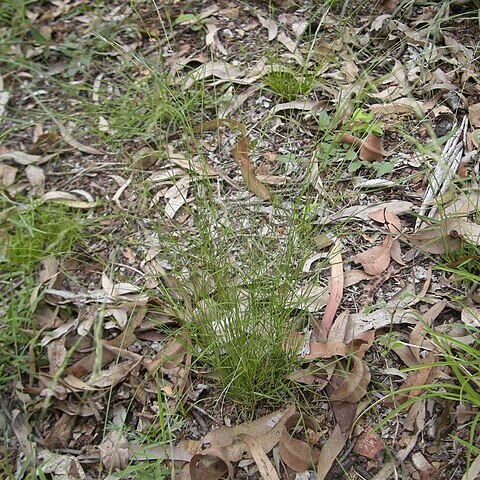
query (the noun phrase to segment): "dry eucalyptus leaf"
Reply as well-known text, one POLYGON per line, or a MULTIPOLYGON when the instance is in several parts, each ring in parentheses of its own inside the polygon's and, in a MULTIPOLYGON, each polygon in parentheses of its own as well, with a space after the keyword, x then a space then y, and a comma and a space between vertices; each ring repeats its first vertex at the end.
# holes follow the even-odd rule
POLYGON ((374 211, 380 209, 385 209, 397 215, 401 215, 412 212, 413 206, 411 202, 399 200, 392 200, 394 201, 385 202, 380 204, 367 206, 361 205, 349 207, 333 215, 328 219, 328 223, 339 220, 356 220, 354 219, 366 220, 369 218, 369 214, 374 211))
POLYGON ((104 468, 108 471, 125 469, 130 461, 130 453, 128 447, 128 443, 124 435, 119 431, 110 431, 105 437, 98 447, 100 451, 101 459, 104 468))
POLYGON ((97 202, 87 202, 79 200, 78 197, 70 193, 61 191, 51 191, 44 194, 41 198, 41 202, 48 202, 59 203, 66 206, 74 208, 85 209, 95 208, 97 206, 97 202))
POLYGON ((246 434, 240 434, 239 436, 245 443, 249 449, 250 453, 258 468, 260 474, 263 480, 280 480, 277 472, 274 466, 264 451, 261 445, 259 440, 250 435, 246 434))
POLYGON ((212 448, 221 450, 229 461, 234 462, 240 461, 243 457, 246 447, 243 442, 239 442, 237 437, 241 434, 245 433, 261 440, 262 447, 267 454, 278 442, 281 430, 287 418, 291 416, 295 411, 295 407, 291 405, 285 409, 277 411, 269 415, 260 418, 252 422, 248 422, 232 427, 225 426, 210 432, 204 437, 200 443, 200 447, 209 445, 212 448))
POLYGON ((36 193, 43 196, 44 191, 45 179, 45 175, 42 168, 34 165, 30 165, 25 168, 25 173, 30 184, 33 188, 33 193, 36 193))
POLYGON ((208 448, 200 453, 195 454, 192 458, 189 465, 189 471, 191 480, 217 480, 224 476, 224 474, 228 472, 228 477, 230 480, 234 480, 234 470, 232 465, 222 450, 214 448, 208 448))
POLYGON ((190 88, 196 81, 205 79, 210 77, 214 77, 223 81, 229 81, 233 82, 238 80, 244 76, 244 73, 236 67, 226 62, 218 61, 211 61, 204 64, 197 68, 191 73, 187 77, 183 84, 186 89, 190 88))
POLYGON ((190 177, 184 177, 179 180, 171 187, 167 191, 164 195, 167 201, 165 208, 165 214, 169 219, 173 219, 180 208, 186 203, 189 189, 190 187, 190 177))
POLYGON ((81 465, 77 458, 71 455, 61 455, 48 451, 43 451, 40 455, 43 460, 40 469, 43 474, 47 474, 51 480, 83 480, 87 478, 81 465))
POLYGON ((67 143, 75 149, 84 153, 95 155, 103 155, 106 153, 93 147, 85 145, 74 139, 72 135, 68 132, 66 128, 62 126, 60 126, 61 135, 65 142, 67 143))
POLYGON ((447 224, 448 228, 449 236, 454 238, 458 236, 462 238, 467 242, 474 245, 480 245, 480 225, 477 224, 470 221, 465 218, 452 218, 447 220, 447 224))
POLYGON ((370 275, 378 275, 385 271, 389 266, 391 257, 390 253, 393 243, 392 235, 387 235, 383 243, 354 256, 353 261, 357 263, 361 263, 366 273, 370 275))
POLYGON ((11 152, 4 153, 0 155, 0 161, 5 160, 13 160, 15 163, 26 166, 26 165, 44 163, 40 161, 43 159, 40 155, 34 155, 28 154, 24 152, 18 151, 9 151, 11 152))
POLYGON ((400 233, 402 228, 401 221, 397 215, 384 208, 369 212, 369 217, 373 220, 377 222, 386 224, 388 228, 391 233, 400 233))
POLYGON ((318 460, 317 467, 316 480, 324 480, 331 468, 334 462, 337 458, 345 445, 347 440, 347 436, 343 434, 339 425, 336 425, 334 431, 322 448, 318 460))
POLYGON ((471 327, 480 328, 480 309, 473 307, 463 307, 461 314, 461 319, 464 324, 471 327))
POLYGON ((126 361, 121 363, 120 363, 107 370, 102 370, 96 373, 89 379, 88 383, 91 387, 98 388, 104 388, 111 387, 117 385, 125 379, 129 374, 135 366, 135 363, 130 361, 126 361))
POLYGON ((351 403, 358 402, 366 393, 368 384, 370 383, 371 376, 370 371, 366 363, 355 355, 352 355, 349 360, 351 364, 351 368, 346 372, 341 363, 337 366, 336 370, 331 380, 331 385, 333 389, 329 395, 329 399, 351 403))
POLYGON ((468 109, 468 110, 469 121, 473 128, 480 128, 480 103, 475 103, 477 104, 470 105, 468 109))
POLYGON ((13 185, 15 181, 16 174, 18 171, 18 169, 12 166, 5 164, 0 164, 0 185, 4 187, 5 188, 7 188, 13 185))
POLYGON ((344 280, 343 261, 341 253, 342 245, 338 239, 332 248, 329 257, 329 263, 331 267, 330 294, 320 326, 321 332, 317 332, 326 338, 327 336, 343 296, 344 280))
POLYGON ((317 433, 318 428, 317 424, 313 418, 306 415, 296 413, 287 419, 282 429, 279 444, 279 450, 282 461, 292 469, 297 472, 302 472, 308 469, 317 463, 320 452, 310 444, 294 437, 289 432, 299 428, 306 433, 307 428, 317 433))
POLYGON ((278 31, 278 27, 276 23, 273 19, 268 19, 263 17, 259 14, 257 14, 257 17, 260 22, 261 25, 268 30, 268 41, 271 41, 277 37, 278 31))
POLYGON ((2 119, 6 109, 7 104, 9 100, 10 95, 8 91, 4 90, 3 79, 3 78, 0 74, 0 124, 2 121, 2 119))

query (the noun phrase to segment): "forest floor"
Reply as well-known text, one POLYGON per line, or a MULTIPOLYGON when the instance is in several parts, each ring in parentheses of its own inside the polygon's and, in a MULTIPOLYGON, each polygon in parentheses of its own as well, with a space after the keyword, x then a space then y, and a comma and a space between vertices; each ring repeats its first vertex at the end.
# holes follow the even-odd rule
POLYGON ((141 0, 103 2, 72 0, 0 2, 0 382, 1 478, 52 479, 137 478, 222 479, 442 479, 473 480, 480 476, 480 308, 479 145, 480 140, 479 1, 348 1, 298 2, 141 0))

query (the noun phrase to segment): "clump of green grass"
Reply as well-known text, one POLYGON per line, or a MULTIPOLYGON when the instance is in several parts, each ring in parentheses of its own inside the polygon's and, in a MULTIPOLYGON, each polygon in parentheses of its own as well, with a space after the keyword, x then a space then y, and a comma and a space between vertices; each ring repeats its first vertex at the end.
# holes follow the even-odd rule
POLYGON ((34 201, 11 209, 4 225, 4 229, 6 233, 5 243, 4 260, 8 269, 14 269, 31 270, 41 260, 49 255, 58 256, 70 251, 75 241, 80 236, 81 224, 76 213, 61 205, 55 204, 42 204, 34 201))
POLYGON ((226 397, 244 407, 253 407, 261 403, 278 404, 285 400, 290 388, 286 377, 298 364, 298 345, 292 338, 292 333, 297 332, 308 324, 307 314, 294 294, 303 276, 302 269, 305 260, 315 247, 313 239, 315 231, 303 208, 295 207, 290 217, 284 238, 278 239, 274 230, 259 236, 263 217, 260 212, 237 212, 237 217, 222 211, 223 219, 212 199, 203 202, 198 195, 199 202, 193 215, 197 234, 185 231, 177 236, 183 240, 164 249, 169 252, 172 271, 183 292, 176 300, 167 288, 165 294, 181 319, 192 341, 195 366, 206 367, 215 380, 217 389, 221 391, 220 400, 226 397))
POLYGON ((58 258, 68 254, 71 250, 75 241, 80 238, 82 225, 78 215, 62 205, 50 204, 42 204, 37 201, 28 201, 23 204, 12 205, 4 199, 2 203, 3 211, 7 212, 0 225, 2 238, 2 250, 0 254, 0 285, 2 292, 0 307, 0 372, 0 388, 8 382, 28 371, 30 366, 26 360, 29 352, 29 347, 35 328, 32 316, 35 308, 31 303, 31 294, 36 284, 36 267, 43 258, 52 255, 58 258))
POLYGON ((120 91, 105 94, 100 107, 94 109, 94 113, 101 115, 107 120, 109 127, 105 140, 109 143, 119 144, 123 141, 133 139, 142 140, 149 143, 158 143, 162 135, 180 130, 191 131, 191 126, 200 123, 206 110, 212 106, 205 90, 201 88, 183 89, 170 84, 166 76, 152 72, 140 81, 128 78, 125 79, 120 91))
POLYGON ((267 87, 282 99, 288 101, 292 101, 299 97, 306 96, 311 90, 314 84, 314 76, 307 73, 300 73, 289 70, 279 70, 270 72, 263 77, 263 81, 267 87))

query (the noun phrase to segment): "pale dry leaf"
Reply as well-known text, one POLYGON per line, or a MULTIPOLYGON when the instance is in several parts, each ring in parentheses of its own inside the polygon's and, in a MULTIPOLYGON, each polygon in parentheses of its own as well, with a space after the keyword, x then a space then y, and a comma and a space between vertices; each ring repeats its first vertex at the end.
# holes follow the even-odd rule
POLYGON ((190 177, 183 177, 171 187, 167 191, 164 196, 167 201, 165 208, 165 214, 169 219, 173 219, 180 208, 186 203, 189 189, 190 187, 190 177))
POLYGON ((480 474, 480 455, 475 458, 475 459, 470 465, 468 469, 463 476, 461 480, 475 480, 479 478, 480 474))
POLYGON ((249 449, 250 453, 258 468, 260 474, 263 480, 280 480, 277 472, 274 466, 264 451, 261 444, 259 440, 248 434, 243 433, 238 436, 242 439, 249 449))
POLYGON ((103 440, 98 446, 103 467, 108 471, 125 469, 130 461, 130 454, 126 437, 119 431, 111 431, 105 436, 103 440))
POLYGON ((4 90, 3 79, 3 78, 0 74, 0 122, 1 124, 10 96, 10 95, 8 91, 4 90))
POLYGON ((393 325, 405 323, 410 324, 418 324, 418 315, 413 311, 393 306, 390 308, 379 309, 368 314, 362 313, 351 314, 347 326, 345 336, 345 342, 349 342, 362 333, 371 330, 375 330, 393 325))
POLYGON ((282 185, 286 183, 287 179, 285 176, 273 175, 268 174, 264 175, 257 174, 256 176, 259 181, 264 184, 269 185, 282 185))
POLYGON ((13 185, 15 181, 16 175, 18 171, 18 169, 12 166, 5 164, 0 164, 0 185, 1 185, 5 188, 7 188, 13 185))
POLYGON ((399 200, 394 200, 392 201, 370 206, 360 205, 349 207, 329 217, 327 221, 328 223, 339 220, 353 220, 357 219, 364 220, 368 220, 370 212, 380 209, 385 209, 397 215, 401 215, 411 213, 414 207, 411 202, 399 200))
POLYGON ((226 62, 218 61, 212 61, 204 64, 194 70, 184 81, 184 88, 189 89, 196 81, 205 79, 210 77, 214 77, 220 80, 234 82, 240 80, 244 75, 244 73, 236 67, 226 62))
POLYGON ((47 356, 49 363, 49 375, 53 378, 60 369, 62 365, 66 358, 67 352, 65 345, 65 338, 64 336, 50 342, 47 347, 47 356))
POLYGON ((226 55, 228 52, 222 44, 219 38, 217 33, 219 29, 215 23, 211 22, 206 24, 207 31, 207 35, 205 37, 205 42, 207 47, 209 47, 212 52, 218 50, 222 55, 226 55))
POLYGON ((407 378, 399 388, 402 392, 385 399, 385 403, 393 403, 400 404, 404 403, 410 399, 418 396, 421 392, 423 386, 432 383, 438 372, 438 367, 432 365, 436 358, 435 352, 429 352, 427 356, 421 361, 422 368, 411 371, 407 378))
POLYGON ((179 152, 175 152, 173 145, 169 144, 167 147, 167 152, 168 158, 171 162, 180 167, 186 170, 190 170, 194 172, 199 175, 205 176, 206 175, 214 177, 219 175, 216 169, 203 162, 203 163, 193 159, 187 159, 184 154, 179 152))
POLYGON ((470 105, 468 108, 468 115, 470 124, 475 128, 480 128, 480 103, 475 103, 477 104, 470 105))
POLYGON ((276 23, 273 19, 268 18, 268 19, 263 17, 259 14, 257 14, 257 17, 260 22, 261 25, 268 30, 268 41, 271 41, 277 37, 278 31, 278 27, 276 23))
POLYGON ((185 442, 180 441, 180 445, 176 446, 170 445, 162 445, 146 446, 134 441, 127 444, 131 455, 136 461, 153 460, 157 460, 162 461, 169 460, 177 462, 189 462, 194 454, 189 450, 196 450, 196 445, 198 442, 194 441, 193 448, 184 448, 185 442))
POLYGON ((428 253, 437 254, 448 254, 460 248, 461 242, 459 238, 450 236, 445 222, 439 222, 439 223, 423 228, 412 234, 408 234, 403 237, 399 238, 412 244, 420 250, 428 253))
POLYGON ((102 370, 93 374, 91 378, 88 381, 88 385, 95 388, 105 388, 114 386, 118 384, 126 378, 130 373, 135 366, 135 363, 131 361, 126 361, 121 363, 120 363, 107 370, 102 370))
POLYGON ((26 166, 26 165, 44 163, 40 161, 43 159, 40 155, 34 155, 19 151, 10 151, 0 155, 0 161, 5 160, 13 160, 15 163, 26 166))
POLYGON ((307 284, 298 288, 295 293, 289 301, 286 304, 295 308, 306 309, 310 312, 313 313, 318 311, 325 306, 328 300, 329 296, 328 290, 326 288, 316 285, 311 285, 307 284))
POLYGON ((305 260, 305 262, 302 268, 302 273, 307 273, 311 271, 313 265, 320 259, 325 257, 325 253, 323 252, 318 252, 313 254, 305 260))
POLYGON ((392 236, 388 234, 382 244, 374 247, 354 256, 353 261, 362 265, 366 273, 370 275, 378 275, 385 271, 388 267, 391 259, 390 252, 393 242, 392 236))
POLYGON ((60 125, 59 129, 62 137, 66 143, 67 143, 75 149, 84 153, 95 155, 104 155, 105 152, 90 146, 81 143, 75 139, 73 137, 63 125, 60 125))
POLYGON ((479 210, 480 210, 480 192, 477 190, 473 190, 468 192, 468 194, 462 194, 456 197, 456 198, 452 204, 445 208, 444 213, 446 218, 453 216, 466 216, 479 210))
POLYGON ((304 360, 312 360, 320 358, 330 358, 334 356, 345 356, 349 352, 349 348, 345 343, 337 341, 332 341, 311 341, 309 345, 309 353, 304 356, 304 360))
POLYGON ((435 103, 431 101, 423 102, 408 97, 404 97, 395 100, 389 103, 371 105, 371 110, 375 115, 382 114, 392 114, 403 115, 401 114, 414 115, 423 118, 424 114, 430 110, 435 106, 435 103))
POLYGON ((353 269, 348 271, 344 275, 344 287, 346 288, 357 284, 362 281, 371 280, 372 276, 368 274, 363 270, 357 269, 353 269))
POLYGON ((465 218, 462 218, 451 218, 446 221, 448 229, 448 233, 450 238, 455 238, 459 236, 469 243, 475 245, 480 245, 480 225, 476 223, 470 221, 465 218))
POLYGON ((114 133, 110 127, 108 120, 103 116, 101 114, 98 119, 98 127, 99 131, 110 134, 114 133))
POLYGON ((391 247, 390 253, 391 259, 392 259, 400 265, 406 265, 406 263, 403 259, 402 256, 401 245, 398 239, 395 239, 392 244, 392 249, 391 247))
POLYGON ((358 66, 355 62, 351 60, 348 60, 344 62, 342 66, 342 70, 345 75, 347 82, 354 82, 358 78, 359 70, 358 66))
POLYGON ((461 314, 461 319, 464 324, 468 326, 476 328, 480 328, 480 309, 475 307, 463 307, 461 314))
POLYGON ((277 36, 277 40, 285 46, 290 53, 295 53, 297 46, 296 42, 288 36, 282 31, 277 36))
POLYGON ((123 183, 115 193, 112 198, 112 199, 120 210, 124 210, 120 202, 120 198, 125 190, 126 190, 131 183, 132 182, 132 178, 128 179, 128 180, 123 182, 123 183))
POLYGON ((30 165, 25 168, 25 173, 29 182, 32 187, 32 192, 40 195, 44 195, 45 175, 43 169, 34 165, 30 165))
POLYGON ((333 390, 328 394, 331 400, 353 403, 358 402, 366 393, 368 385, 371 379, 370 371, 366 363, 355 355, 350 356, 348 372, 344 369, 342 363, 338 365, 330 381, 333 390))
POLYGON ((84 480, 87 478, 83 469, 83 468, 77 458, 71 455, 62 455, 46 450, 40 453, 40 456, 42 460, 39 470, 45 475, 46 473, 51 480, 84 480))
POLYGON ((323 102, 309 100, 305 99, 306 100, 299 100, 278 104, 277 104, 271 109, 271 113, 275 114, 281 111, 290 110, 298 110, 311 112, 315 113, 323 110, 324 106, 323 102))
POLYGON ((31 426, 27 421, 24 414, 18 409, 14 409, 12 412, 11 426, 14 433, 17 439, 21 449, 26 458, 30 462, 35 458, 36 444, 32 441, 31 426))
MULTIPOLYGON (((193 456, 189 464, 189 470, 186 474, 185 480, 218 480, 227 473, 230 480, 235 479, 233 466, 222 450, 210 447, 193 456)), ((239 442, 246 449, 244 442, 239 442)))
POLYGON ((221 427, 206 434, 200 443, 199 448, 209 445, 212 448, 220 450, 224 453, 226 458, 232 462, 240 461, 243 457, 243 453, 245 449, 243 442, 238 442, 238 436, 243 433, 251 435, 255 438, 261 439, 262 448, 266 454, 278 443, 280 433, 287 418, 295 413, 295 409, 294 405, 290 405, 286 409, 277 411, 269 415, 260 418, 252 422, 248 422, 232 427, 221 427))
POLYGON ((79 200, 78 197, 70 193, 61 191, 51 191, 44 194, 40 199, 43 202, 48 202, 59 203, 66 206, 75 208, 84 209, 88 209, 97 207, 97 202, 87 202, 79 200))
POLYGON ((386 224, 388 229, 391 233, 396 234, 400 233, 402 229, 401 221, 397 215, 390 211, 384 208, 376 210, 369 213, 368 217, 377 222, 386 224))

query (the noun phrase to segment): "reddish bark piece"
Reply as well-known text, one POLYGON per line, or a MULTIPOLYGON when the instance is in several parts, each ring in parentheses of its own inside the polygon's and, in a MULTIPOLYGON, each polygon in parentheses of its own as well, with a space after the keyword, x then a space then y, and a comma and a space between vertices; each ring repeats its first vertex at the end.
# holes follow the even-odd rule
POLYGON ((383 443, 381 437, 375 432, 371 428, 361 433, 358 438, 355 444, 354 452, 366 458, 373 460, 380 453, 383 448, 383 443))

